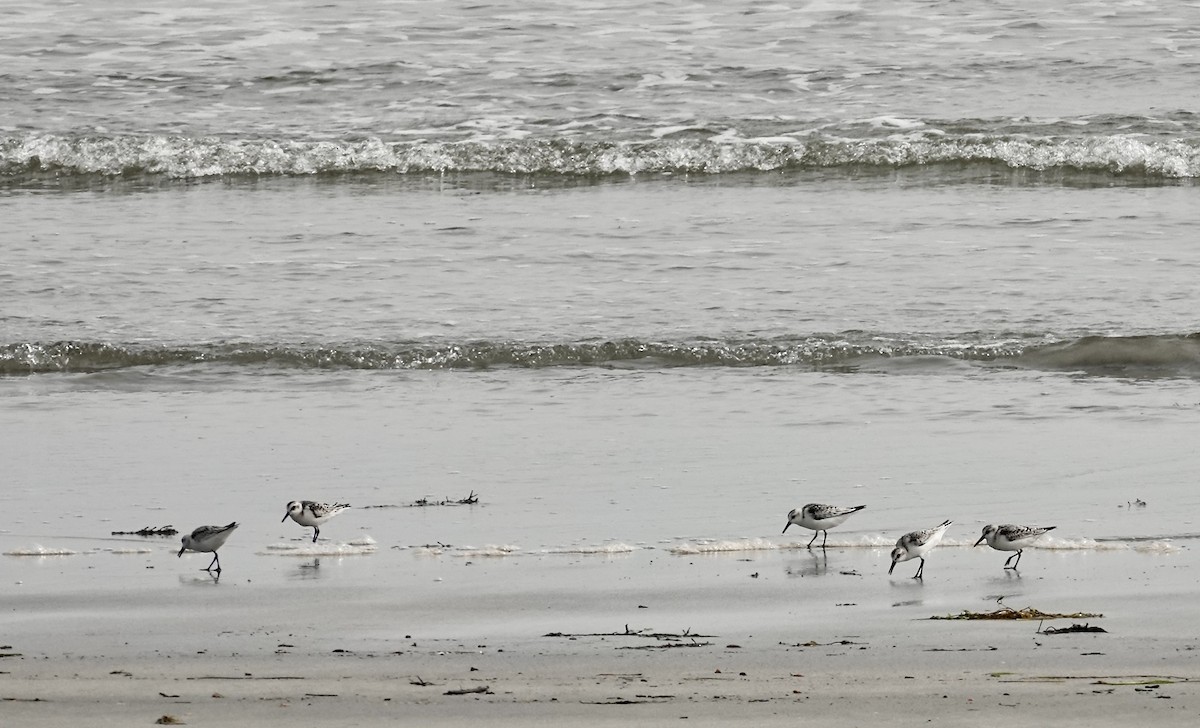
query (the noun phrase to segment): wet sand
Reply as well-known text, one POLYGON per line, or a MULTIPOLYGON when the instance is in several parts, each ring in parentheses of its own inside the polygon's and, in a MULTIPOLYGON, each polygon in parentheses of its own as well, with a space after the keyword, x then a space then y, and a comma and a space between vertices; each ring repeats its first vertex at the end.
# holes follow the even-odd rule
POLYGON ((256 558, 244 544, 224 555, 226 571, 218 582, 199 570, 204 554, 177 560, 164 545, 130 556, 5 557, 5 576, 18 582, 4 602, 0 689, 6 726, 149 725, 166 715, 190 725, 244 724, 433 725, 643 724, 770 725, 809 722, 827 726, 965 724, 990 718, 1058 725, 1191 725, 1200 706, 1200 643, 1192 624, 1189 548, 1160 553, 1027 550, 1020 575, 1000 569, 1004 554, 954 545, 933 552, 923 582, 909 579, 916 563, 901 564, 889 580, 883 549, 854 548, 676 555, 654 548, 619 556, 572 555, 466 558, 395 549, 351 557, 256 558), (934 621, 928 617, 994 609, 1000 604, 1051 611, 1103 613, 1104 617, 1053 622, 1058 626, 1087 621, 1108 632, 1046 635, 1037 621, 934 621))

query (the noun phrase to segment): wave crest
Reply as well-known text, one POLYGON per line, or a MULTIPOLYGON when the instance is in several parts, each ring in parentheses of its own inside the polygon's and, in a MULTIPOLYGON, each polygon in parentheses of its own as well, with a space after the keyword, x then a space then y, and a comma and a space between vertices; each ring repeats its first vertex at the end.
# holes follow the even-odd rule
POLYGON ((471 141, 430 140, 387 142, 377 138, 320 141, 170 136, 84 136, 29 134, 0 138, 0 178, 10 185, 52 178, 59 183, 71 178, 158 176, 181 180, 234 177, 297 176, 385 173, 396 175, 489 173, 568 178, 676 174, 722 174, 818 170, 854 171, 980 165, 1002 174, 1014 170, 1114 175, 1167 180, 1200 178, 1200 145, 1179 139, 1154 139, 1118 134, 1078 137, 1046 137, 977 133, 939 133, 921 136, 873 138, 811 134, 753 139, 676 137, 644 140, 584 140, 563 138, 471 141))
POLYGON ((297 345, 262 343, 201 343, 179 346, 151 346, 80 341, 24 342, 0 345, 0 375, 51 373, 91 373, 140 367, 193 366, 281 369, 451 370, 455 369, 585 367, 657 369, 696 366, 713 367, 800 366, 841 371, 939 371, 949 365, 1007 366, 1050 371, 1065 371, 1108 376, 1200 377, 1200 334, 1114 337, 1092 336, 1057 342, 1049 334, 911 336, 854 331, 850 332, 759 340, 692 339, 679 341, 655 341, 633 338, 593 342, 528 343, 511 341, 354 343, 322 345, 297 345))

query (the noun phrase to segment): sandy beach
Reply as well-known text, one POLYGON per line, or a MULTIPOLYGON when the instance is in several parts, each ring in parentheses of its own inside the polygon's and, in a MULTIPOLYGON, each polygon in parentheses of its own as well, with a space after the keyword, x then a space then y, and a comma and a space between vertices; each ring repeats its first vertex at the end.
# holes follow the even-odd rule
POLYGON ((962 725, 992 718, 1058 725, 1191 725, 1199 707, 1200 655, 1187 604, 1170 601, 1169 577, 1191 561, 1191 552, 1027 550, 1022 574, 1002 571, 996 553, 953 544, 930 556, 924 581, 912 581, 908 562, 890 579, 880 571, 887 554, 876 548, 843 548, 814 553, 790 545, 779 550, 694 556, 646 550, 616 557, 549 555, 478 559, 395 551, 343 558, 256 559, 231 548, 220 581, 199 570, 204 554, 177 560, 163 549, 111 561, 147 560, 129 588, 86 577, 48 593, 30 589, 47 570, 80 568, 82 556, 6 559, 6 573, 32 577, 7 598, 0 686, 6 726, 147 725, 166 719, 192 725, 465 725, 655 724, 752 725, 962 725), (1039 622, 929 619, 1006 607, 1102 616, 1039 622), (399 580, 391 584, 357 583, 357 571, 394 569, 399 580), (1104 573, 1142 573, 1116 593, 1102 586, 1104 573), (1046 634, 1045 628, 1085 624, 1104 627, 1104 633, 1046 634), (151 589, 161 569, 174 569, 179 590, 151 589))

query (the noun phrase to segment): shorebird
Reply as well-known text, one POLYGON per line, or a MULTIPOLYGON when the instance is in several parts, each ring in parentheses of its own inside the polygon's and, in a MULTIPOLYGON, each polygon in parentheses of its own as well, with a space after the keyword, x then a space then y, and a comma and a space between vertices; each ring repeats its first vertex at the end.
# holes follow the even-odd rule
POLYGON ((794 509, 788 513, 788 521, 783 530, 785 534, 789 526, 795 525, 814 530, 814 535, 806 547, 810 549, 819 533, 824 532, 824 537, 821 548, 825 547, 828 535, 827 530, 841 524, 852 514, 866 507, 864 506, 844 507, 813 503, 804 505, 801 509, 794 509))
POLYGON ((891 553, 891 566, 887 574, 891 575, 897 563, 917 558, 921 559, 921 564, 913 578, 918 579, 923 578, 923 570, 925 563, 924 555, 936 546, 942 538, 951 521, 947 520, 935 527, 908 533, 904 535, 897 541, 896 546, 891 553))
POLYGON ((315 544, 319 535, 319 525, 334 517, 351 506, 343 503, 328 504, 305 500, 302 501, 292 501, 287 504, 287 511, 281 522, 286 521, 289 516, 297 523, 303 526, 310 526, 314 528, 313 540, 315 544))
POLYGON ((221 570, 219 559, 218 550, 238 526, 238 522, 233 522, 225 526, 202 526, 197 528, 190 534, 182 536, 182 546, 177 556, 181 557, 185 551, 190 550, 198 552, 213 552, 213 560, 204 571, 214 571, 213 565, 216 565, 215 571, 219 577, 221 570))
POLYGON ((1044 527, 1007 524, 988 525, 983 528, 981 537, 973 546, 977 546, 986 540, 989 546, 996 550, 1017 552, 1006 560, 1003 568, 1016 570, 1024 548, 1030 545, 1047 532, 1053 530, 1056 526, 1044 527), (1009 567, 1009 562, 1015 560, 1014 564, 1009 567))

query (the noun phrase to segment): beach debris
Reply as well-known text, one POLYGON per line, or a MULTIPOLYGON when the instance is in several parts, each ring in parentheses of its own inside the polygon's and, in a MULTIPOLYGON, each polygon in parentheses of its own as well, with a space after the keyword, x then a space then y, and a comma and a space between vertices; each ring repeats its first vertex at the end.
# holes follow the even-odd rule
POLYGON ((930 620, 1034 620, 1102 618, 1104 614, 1083 612, 1067 613, 1049 613, 1030 607, 1015 609, 1002 605, 999 609, 988 612, 974 612, 966 609, 958 614, 938 616, 930 616, 930 620))
POLYGON ((479 501, 479 495, 472 490, 467 497, 456 499, 445 498, 441 500, 432 500, 427 497, 419 499, 411 504, 411 507, 442 506, 457 505, 476 505, 479 501))
POLYGON ((1174 684, 1182 682, 1194 682, 1195 678, 1159 676, 1155 676, 1144 679, 1104 678, 1097 679, 1091 684, 1101 685, 1124 686, 1158 686, 1164 684, 1174 684))
POLYGON ((425 687, 434 685, 434 683, 431 683, 424 680, 419 676, 416 676, 415 679, 409 681, 409 684, 412 685, 425 687))
POLYGON ((178 694, 168 694, 160 691, 159 693, 160 697, 172 699, 178 698, 181 696, 178 694))
POLYGON ((364 509, 403 508, 419 507, 442 506, 475 505, 479 503, 480 495, 471 490, 468 496, 456 499, 448 497, 440 499, 433 498, 425 496, 411 503, 405 504, 383 504, 363 506, 364 509))
POLYGON ((810 640, 806 642, 789 644, 784 642, 779 642, 780 645, 787 647, 797 647, 801 648, 810 647, 839 646, 862 645, 866 644, 843 639, 826 643, 818 642, 814 640, 810 640))
POLYGON ((648 650, 684 647, 694 647, 711 646, 713 642, 700 642, 696 639, 710 639, 717 636, 692 633, 690 628, 678 633, 651 632, 644 629, 640 630, 631 630, 627 623, 622 632, 597 633, 580 633, 576 634, 557 632, 548 633, 542 636, 549 637, 558 637, 575 640, 581 637, 598 637, 602 639, 612 637, 622 637, 651 639, 664 644, 654 644, 618 647, 615 649, 644 649, 648 650))
POLYGON ((489 685, 483 685, 473 688, 469 688, 451 689, 444 692, 443 695, 458 695, 481 694, 492 694, 491 690, 489 685))
POLYGON ((1038 633, 1051 635, 1055 634, 1076 633, 1107 633, 1107 630, 1097 626, 1092 626, 1088 623, 1082 624, 1073 623, 1071 626, 1059 628, 1050 627, 1043 630, 1039 628, 1038 633))
POLYGON ((1014 672, 994 672, 988 674, 994 678, 998 678, 1001 682, 1024 683, 1062 683, 1079 680, 1087 680, 1091 685, 1114 686, 1138 686, 1200 682, 1200 678, 1180 676, 1154 675, 1034 675, 1022 677, 1014 672))
POLYGON ((621 646, 616 648, 622 650, 652 650, 678 648, 701 647, 714 645, 714 642, 697 642, 693 640, 690 642, 669 642, 660 644, 632 645, 621 646))
POLYGON ((640 630, 631 630, 627 623, 622 632, 593 633, 574 633, 552 632, 542 636, 547 637, 563 637, 567 638, 590 637, 636 637, 651 638, 659 640, 679 640, 693 638, 712 638, 717 636, 694 633, 689 628, 680 633, 649 632, 644 629, 640 630))
POLYGON ((155 724, 162 725, 184 725, 185 723, 180 719, 175 716, 168 714, 164 714, 154 722, 155 724))
POLYGON ((991 646, 980 648, 930 648, 923 650, 926 652, 962 652, 985 651, 997 651, 999 648, 991 646))
POLYGON ((151 527, 147 526, 135 531, 115 531, 111 532, 112 536, 125 535, 133 535, 145 537, 164 537, 177 535, 178 531, 170 524, 165 526, 151 527))
POLYGON ((1118 508, 1143 508, 1147 506, 1147 503, 1139 498, 1135 498, 1134 500, 1128 502, 1123 506, 1119 505, 1118 508))

